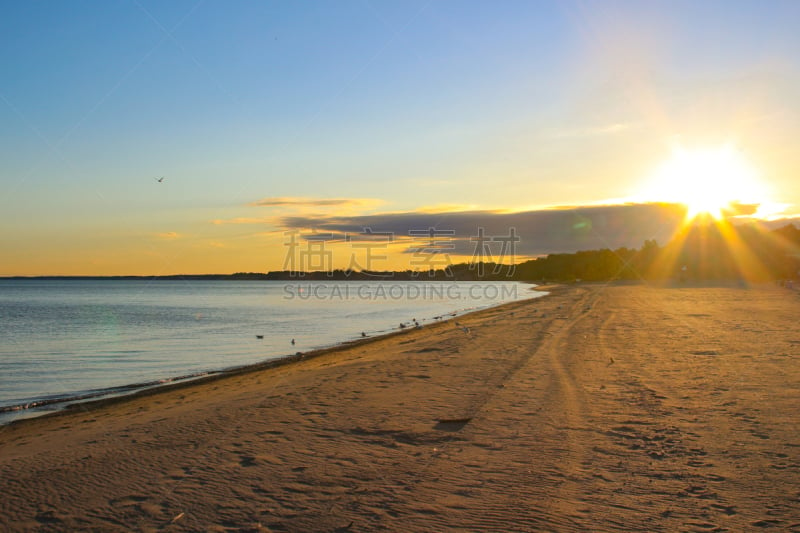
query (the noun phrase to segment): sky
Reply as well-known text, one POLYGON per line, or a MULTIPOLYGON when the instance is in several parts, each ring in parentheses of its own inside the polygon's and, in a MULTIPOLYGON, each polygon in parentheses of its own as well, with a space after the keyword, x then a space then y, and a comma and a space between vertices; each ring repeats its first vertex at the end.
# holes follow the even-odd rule
MULTIPOLYGON (((680 209, 653 202, 675 202, 703 176, 665 177, 672 194, 649 196, 644 184, 680 150, 691 152, 726 147, 749 165, 764 194, 758 198, 734 198, 745 203, 773 206, 758 216, 790 219, 800 213, 800 153, 795 146, 800 134, 800 1, 674 1, 661 2, 373 0, 319 2, 106 0, 61 2, 0 0, 0 275, 142 275, 261 272, 305 265, 302 260, 317 258, 339 268, 405 269, 425 266, 425 254, 435 249, 457 262, 475 257, 484 231, 493 260, 518 261, 544 253, 601 247, 640 246, 644 239, 668 240, 681 218, 680 209), (519 238, 510 251, 501 245, 512 229, 519 238)), ((726 192, 725 177, 702 190, 726 192)))

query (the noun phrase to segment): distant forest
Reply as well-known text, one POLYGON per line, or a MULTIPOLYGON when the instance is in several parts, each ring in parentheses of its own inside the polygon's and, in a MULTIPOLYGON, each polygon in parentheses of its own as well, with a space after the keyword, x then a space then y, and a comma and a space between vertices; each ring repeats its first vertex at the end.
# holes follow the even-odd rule
POLYGON ((770 232, 753 225, 735 226, 718 222, 690 227, 677 235, 663 248, 654 240, 645 241, 640 249, 621 248, 614 250, 605 249, 565 254, 553 254, 517 265, 515 278, 520 280, 569 281, 578 279, 588 281, 628 280, 731 280, 766 281, 785 279, 794 279, 800 276, 800 229, 790 224, 770 232))

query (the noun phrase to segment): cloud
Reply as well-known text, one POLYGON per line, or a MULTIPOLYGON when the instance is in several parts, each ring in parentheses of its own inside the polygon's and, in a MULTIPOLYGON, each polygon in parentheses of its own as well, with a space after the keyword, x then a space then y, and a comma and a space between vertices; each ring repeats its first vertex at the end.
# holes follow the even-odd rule
POLYGON ((756 214, 760 204, 749 204, 737 202, 734 202, 722 210, 726 217, 751 216, 756 214))
POLYGON ((414 212, 421 213, 436 213, 451 212, 470 211, 476 209, 476 205, 458 204, 449 204, 444 203, 440 204, 436 204, 427 206, 422 206, 415 209, 414 212))
POLYGON ((270 217, 267 218, 263 217, 239 217, 231 219, 216 219, 211 222, 216 225, 231 224, 270 224, 274 222, 274 218, 270 217))
POLYGON ((761 222, 763 226, 769 229, 777 229, 787 225, 792 224, 800 228, 800 214, 794 214, 781 218, 777 218, 761 222))
MULTIPOLYGON (((290 213, 302 213, 307 216, 326 217, 325 208, 334 208, 339 215, 349 215, 366 212, 386 202, 380 199, 370 198, 321 198, 299 197, 269 197, 247 204, 248 207, 261 207, 283 209, 283 214, 290 213), (309 211, 310 207, 323 212, 322 214, 309 211)), ((229 219, 215 219, 211 221, 214 225, 242 224, 256 224, 281 227, 276 223, 278 215, 274 212, 268 216, 254 217, 237 217, 229 219)))
POLYGON ((600 248, 639 247, 646 239, 655 239, 661 243, 668 242, 685 217, 685 207, 674 204, 649 203, 645 204, 631 204, 567 207, 516 212, 506 212, 479 210, 452 212, 407 212, 351 216, 343 215, 321 216, 286 216, 277 218, 277 224, 286 230, 305 232, 329 233, 337 236, 362 234, 367 230, 392 234, 395 241, 406 242, 410 253, 426 241, 446 246, 453 255, 471 255, 479 242, 479 230, 498 250, 503 238, 520 237, 514 248, 517 255, 528 256, 600 248))
POLYGON ((287 206, 294 207, 320 207, 333 206, 338 207, 345 206, 360 207, 381 205, 383 201, 379 199, 365 198, 336 198, 332 199, 324 198, 294 197, 268 197, 249 204, 250 206, 267 207, 283 207, 287 206))

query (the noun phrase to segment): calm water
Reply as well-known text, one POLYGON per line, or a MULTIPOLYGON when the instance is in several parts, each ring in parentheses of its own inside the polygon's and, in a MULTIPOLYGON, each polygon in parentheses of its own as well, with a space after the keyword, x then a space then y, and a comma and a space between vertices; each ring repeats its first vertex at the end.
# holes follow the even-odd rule
POLYGON ((540 295, 528 285, 516 283, 396 282, 327 282, 111 280, 0 280, 0 423, 57 409, 79 398, 120 393, 179 379, 251 364, 361 337, 362 331, 370 335, 386 333, 415 318, 423 325, 437 317, 540 295))

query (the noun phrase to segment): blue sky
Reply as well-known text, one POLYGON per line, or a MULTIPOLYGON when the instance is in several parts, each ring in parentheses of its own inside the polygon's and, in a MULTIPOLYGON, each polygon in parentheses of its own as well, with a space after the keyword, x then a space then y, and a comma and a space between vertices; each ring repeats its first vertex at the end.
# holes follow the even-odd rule
POLYGON ((0 274, 94 274, 261 271, 279 268, 283 251, 281 217, 423 212, 523 210, 620 202, 635 195, 640 182, 679 144, 700 147, 734 143, 770 185, 772 200, 786 205, 786 214, 796 214, 800 196, 795 176, 800 165, 794 144, 800 124, 797 105, 800 3, 792 2, 370 2, 118 1, 0 2, 0 213, 0 242, 7 256, 0 274), (266 207, 252 205, 263 198, 303 199, 288 205, 266 207), (318 199, 348 199, 348 203, 324 206, 318 199))

